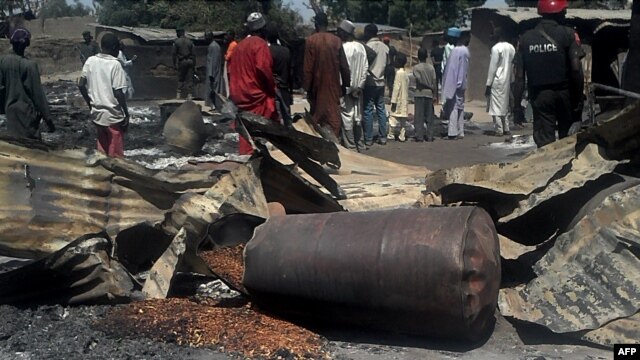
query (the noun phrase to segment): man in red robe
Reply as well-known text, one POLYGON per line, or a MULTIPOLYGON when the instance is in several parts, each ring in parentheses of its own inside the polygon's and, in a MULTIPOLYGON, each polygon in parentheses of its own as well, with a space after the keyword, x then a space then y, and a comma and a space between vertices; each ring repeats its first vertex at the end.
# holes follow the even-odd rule
POLYGON ((314 19, 317 32, 308 38, 305 45, 304 68, 304 86, 311 109, 312 121, 321 127, 329 127, 335 137, 339 136, 341 125, 341 115, 340 100, 346 88, 350 86, 350 71, 340 38, 327 32, 328 20, 326 14, 318 13, 314 19))
MULTIPOLYGON (((267 43, 264 39, 266 35, 265 30, 266 21, 261 13, 251 13, 247 19, 246 25, 251 35, 238 43, 234 50, 233 59, 229 64, 230 82, 230 98, 240 110, 251 112, 278 122, 278 115, 275 104, 276 87, 272 69, 273 65, 272 57, 267 43)), ((252 154, 253 149, 249 141, 241 135, 239 139, 239 154, 252 154)))

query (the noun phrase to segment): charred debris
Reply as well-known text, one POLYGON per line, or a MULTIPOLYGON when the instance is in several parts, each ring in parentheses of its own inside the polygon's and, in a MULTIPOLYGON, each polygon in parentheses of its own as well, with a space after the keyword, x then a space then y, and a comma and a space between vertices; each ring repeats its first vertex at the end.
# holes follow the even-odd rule
MULTIPOLYGON (((505 316, 546 327, 552 331, 606 346, 638 339, 640 300, 640 169, 638 165, 640 145, 640 105, 631 105, 609 120, 535 151, 511 164, 485 164, 430 172, 390 163, 395 179, 367 157, 348 151, 318 136, 303 118, 290 130, 253 114, 239 113, 220 97, 221 118, 254 137, 256 150, 252 158, 193 163, 180 169, 150 169, 127 159, 109 159, 89 149, 56 150, 15 139, 0 140, 1 197, 0 255, 15 258, 0 269, 0 298, 4 304, 119 304, 96 326, 111 334, 141 336, 193 346, 216 346, 247 356, 277 357, 285 348, 287 357, 327 357, 323 337, 299 325, 300 321, 327 322, 463 341, 478 341, 491 332, 496 307, 505 316), (373 178, 358 177, 368 165, 373 178), (334 175, 349 168, 351 178, 334 175), (382 183, 388 196, 381 196, 382 183)), ((164 124, 167 142, 188 152, 203 146, 201 137, 175 130, 173 122, 188 119, 189 127, 200 126, 199 109, 188 103, 164 124)))

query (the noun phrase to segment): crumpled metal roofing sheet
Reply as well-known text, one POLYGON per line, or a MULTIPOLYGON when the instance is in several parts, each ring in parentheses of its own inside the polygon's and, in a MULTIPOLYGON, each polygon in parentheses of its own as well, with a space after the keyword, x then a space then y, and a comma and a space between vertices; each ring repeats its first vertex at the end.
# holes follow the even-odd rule
POLYGON ((21 257, 39 257, 56 251, 82 235, 106 231, 111 236, 128 227, 144 221, 158 222, 163 220, 165 211, 170 210, 176 199, 184 192, 210 187, 218 179, 206 171, 176 172, 153 171, 126 160, 106 158, 93 150, 46 151, 33 149, 0 141, 0 234, 0 254, 21 257))
MULTIPOLYGON (((591 9, 579 9, 569 8, 567 11, 567 19, 576 20, 595 20, 615 22, 630 22, 631 18, 631 10, 613 10, 591 9)), ((517 23, 540 18, 536 8, 525 8, 519 7, 517 8, 474 8, 473 12, 492 12, 509 18, 517 23)))
POLYGON ((537 277, 525 286, 515 289, 502 289, 500 297, 499 306, 503 315, 541 324, 555 332, 564 333, 596 329, 614 320, 631 316, 640 309, 640 260, 637 253, 640 246, 640 186, 636 185, 624 191, 615 193, 607 197, 600 206, 589 213, 570 231, 560 236, 554 245, 534 267, 537 277))

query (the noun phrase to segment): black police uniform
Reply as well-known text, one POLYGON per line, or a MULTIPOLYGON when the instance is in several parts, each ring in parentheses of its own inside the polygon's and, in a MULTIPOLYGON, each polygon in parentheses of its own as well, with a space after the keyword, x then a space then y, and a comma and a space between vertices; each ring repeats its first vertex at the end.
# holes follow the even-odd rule
POLYGON ((576 43, 574 30, 568 27, 560 25, 553 20, 543 19, 535 28, 526 32, 521 38, 518 53, 515 58, 516 66, 522 66, 526 74, 529 92, 529 98, 532 106, 534 118, 534 129, 533 134, 535 142, 539 148, 555 140, 555 129, 557 123, 559 138, 567 137, 572 121, 572 110, 578 101, 577 94, 571 94, 571 57, 578 53, 580 46, 576 43))

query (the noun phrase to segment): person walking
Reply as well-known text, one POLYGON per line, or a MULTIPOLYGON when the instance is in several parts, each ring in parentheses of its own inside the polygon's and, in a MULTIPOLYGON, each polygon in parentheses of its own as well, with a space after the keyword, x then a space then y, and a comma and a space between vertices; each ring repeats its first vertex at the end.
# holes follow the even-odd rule
POLYGON ((536 27, 524 33, 521 38, 515 60, 514 104, 514 119, 519 123, 524 117, 524 111, 520 105, 524 91, 525 75, 528 86, 528 93, 533 112, 533 138, 539 148, 556 140, 555 132, 557 127, 559 138, 567 137, 571 126, 574 110, 581 107, 584 81, 580 58, 581 50, 576 41, 575 31, 564 25, 568 0, 539 0, 537 8, 542 18, 536 27))
POLYGON ((120 41, 120 46, 117 58, 120 63, 125 71, 126 76, 127 80, 127 87, 124 91, 127 99, 131 99, 135 91, 132 83, 131 70, 133 66, 133 63, 137 60, 137 56, 135 54, 131 59, 127 59, 123 51, 125 48, 124 42, 120 41))
POLYGON ((267 39, 269 43, 269 47, 273 61, 273 74, 275 78, 276 88, 276 106, 285 126, 290 127, 292 126, 290 107, 293 103, 293 99, 291 87, 291 79, 292 75, 291 64, 291 53, 289 49, 279 43, 279 33, 275 24, 269 24, 267 39))
POLYGON ((361 110, 362 104, 362 92, 366 80, 368 67, 369 67, 366 51, 364 45, 356 41, 354 36, 355 26, 350 20, 343 20, 338 27, 337 33, 343 42, 342 46, 347 60, 350 72, 350 85, 341 99, 341 113, 342 119, 341 142, 344 147, 360 151, 366 149, 362 135, 362 126, 361 122, 362 118, 361 110))
POLYGON ((307 96, 310 103, 310 110, 314 124, 318 125, 322 132, 329 129, 331 133, 323 134, 330 138, 335 137, 334 142, 339 135, 341 126, 340 105, 340 100, 345 89, 350 86, 350 75, 349 68, 342 45, 342 41, 337 36, 327 32, 328 20, 326 13, 317 13, 314 19, 316 33, 308 37, 306 41, 304 60, 304 88, 307 92, 307 96))
POLYGON ((418 142, 427 141, 431 142, 434 141, 434 128, 435 124, 434 115, 433 100, 437 93, 438 85, 437 72, 434 65, 428 61, 428 52, 425 48, 420 48, 417 55, 419 63, 413 67, 413 73, 416 83, 416 90, 414 99, 415 103, 415 115, 414 119, 415 131, 414 141, 418 142), (425 132, 425 124, 426 126, 426 135, 425 132))
POLYGON ((84 64, 88 58, 97 54, 100 52, 100 48, 98 44, 94 41, 90 31, 84 31, 82 34, 84 41, 78 45, 78 49, 80 57, 81 62, 84 66, 84 64))
POLYGON ((24 56, 25 50, 30 44, 31 33, 27 29, 17 28, 10 33, 10 41, 13 52, 0 57, 0 114, 5 114, 8 134, 20 138, 40 139, 40 124, 43 119, 50 133, 55 131, 55 126, 51 119, 48 102, 41 83, 39 70, 37 64, 24 56))
POLYGON ((365 142, 366 146, 373 146, 373 122, 374 110, 378 118, 378 143, 386 146, 388 130, 388 121, 386 113, 384 97, 385 81, 384 73, 388 60, 389 48, 377 37, 378 29, 375 24, 367 24, 364 29, 364 38, 366 42, 366 46, 375 52, 375 56, 372 61, 369 61, 369 72, 366 79, 363 94, 364 111, 363 112, 363 123, 365 142))
POLYGON ((97 149, 110 157, 124 157, 124 135, 129 125, 129 114, 126 102, 125 90, 127 86, 126 74, 117 58, 119 47, 119 40, 113 33, 107 33, 102 36, 101 43, 101 53, 89 58, 83 67, 82 74, 79 81, 79 89, 91 112, 91 118, 96 126, 97 134, 97 149))
MULTIPOLYGON (((229 64, 230 84, 230 98, 240 110, 251 112, 269 119, 275 122, 279 122, 278 114, 276 110, 275 99, 276 87, 273 72, 273 60, 267 42, 265 41, 266 33, 265 29, 266 21, 261 13, 255 12, 249 15, 245 25, 251 36, 240 41, 234 50, 233 59, 229 64)), ((253 154, 253 148, 250 142, 241 134, 239 141, 239 154, 244 155, 253 154)))
POLYGON ((205 31, 205 41, 210 42, 207 51, 206 76, 206 82, 204 98, 205 100, 205 105, 212 107, 214 102, 215 93, 222 93, 222 87, 223 59, 222 51, 220 45, 215 41, 213 33, 210 31, 205 31))
POLYGON ((176 98, 180 99, 186 94, 187 99, 191 99, 193 93, 195 64, 196 61, 194 51, 194 46, 192 41, 185 37, 185 30, 182 28, 177 28, 176 31, 177 39, 174 41, 172 50, 173 64, 178 73, 178 85, 176 98))
POLYGON ((506 40, 506 36, 502 28, 497 27, 494 30, 492 38, 496 43, 492 48, 490 62, 486 84, 486 88, 485 95, 488 99, 489 105, 489 113, 493 118, 496 136, 510 135, 509 122, 507 118, 511 93, 512 63, 515 56, 515 48, 506 40))
POLYGON ((407 60, 406 56, 401 53, 397 53, 395 57, 395 61, 394 65, 396 69, 393 88, 393 94, 391 100, 391 114, 389 120, 389 139, 396 139, 397 141, 404 142, 406 141, 406 126, 408 118, 408 101, 409 81, 408 76, 404 68, 406 64, 407 60))
POLYGON ((457 45, 451 52, 449 56, 443 77, 443 98, 445 99, 444 110, 444 115, 448 120, 448 139, 460 139, 464 138, 464 111, 465 93, 467 85, 467 76, 470 57, 469 51, 467 47, 469 43, 469 34, 465 33, 460 36, 458 40, 457 45))

